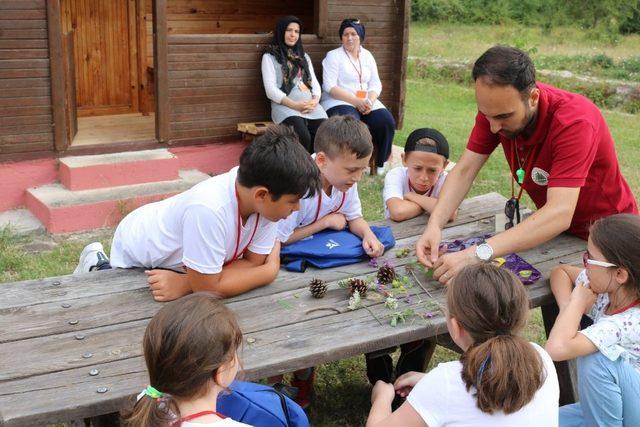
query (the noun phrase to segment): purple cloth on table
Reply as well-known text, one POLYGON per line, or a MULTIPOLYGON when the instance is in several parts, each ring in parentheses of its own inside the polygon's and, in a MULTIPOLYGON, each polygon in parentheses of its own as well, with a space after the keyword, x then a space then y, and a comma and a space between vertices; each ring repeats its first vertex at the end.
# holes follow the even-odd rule
MULTIPOLYGON (((505 259, 503 266, 515 274, 521 281, 525 285, 529 285, 534 283, 539 280, 542 276, 539 270, 538 270, 518 255, 514 253, 501 257, 505 259), (524 271, 529 271, 532 273, 527 277, 523 277, 520 273, 524 271)), ((481 243, 491 236, 490 234, 482 236, 469 238, 462 240, 446 241, 442 243, 447 246, 447 252, 457 252, 481 243)))

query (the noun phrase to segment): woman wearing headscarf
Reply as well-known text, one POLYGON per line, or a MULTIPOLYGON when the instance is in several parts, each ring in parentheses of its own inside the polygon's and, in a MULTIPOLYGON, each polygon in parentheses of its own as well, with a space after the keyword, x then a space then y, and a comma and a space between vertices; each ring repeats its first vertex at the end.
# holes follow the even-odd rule
POLYGON ((361 45, 365 38, 365 27, 358 19, 344 19, 340 25, 339 34, 342 44, 339 48, 329 51, 323 61, 323 91, 321 104, 329 116, 338 115, 352 115, 367 124, 371 133, 373 142, 377 149, 377 153, 375 161, 379 175, 384 173, 384 164, 390 156, 395 129, 395 122, 391 114, 378 99, 382 90, 382 86, 378 73, 376 61, 371 53, 361 45))
POLYGON ((272 122, 292 126, 302 144, 309 153, 313 153, 313 142, 317 128, 327 116, 325 112, 319 104, 321 93, 321 88, 315 76, 311 59, 304 51, 301 38, 302 23, 296 16, 287 16, 278 21, 271 45, 266 49, 262 59, 262 74, 265 91, 267 96, 271 101, 272 122))

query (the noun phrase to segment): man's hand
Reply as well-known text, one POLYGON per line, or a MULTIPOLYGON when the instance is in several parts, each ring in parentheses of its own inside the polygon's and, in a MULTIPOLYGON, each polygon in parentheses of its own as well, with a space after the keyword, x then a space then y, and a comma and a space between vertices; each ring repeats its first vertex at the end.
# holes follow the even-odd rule
POLYGON ((434 266, 439 257, 439 246, 441 242, 442 232, 440 228, 436 226, 432 226, 428 225, 424 232, 418 240, 416 244, 416 254, 419 262, 430 268, 434 266))
POLYGON ((480 261, 475 255, 475 246, 461 251, 445 254, 439 257, 433 267, 434 268, 433 277, 440 281, 442 283, 447 285, 451 283, 452 280, 463 267, 480 262, 480 261))
POLYGON ((321 219, 323 221, 324 229, 343 230, 347 225, 347 221, 344 215, 340 213, 332 213, 327 215, 321 219))
POLYGON ((158 269, 146 270, 147 280, 151 290, 154 300, 161 302, 171 301, 191 293, 192 291, 188 283, 188 279, 186 274, 181 274, 173 271, 158 269))
POLYGON ((378 380, 375 384, 372 391, 371 397, 371 401, 372 405, 379 400, 386 402, 390 405, 395 397, 395 391, 393 385, 380 380, 378 380))

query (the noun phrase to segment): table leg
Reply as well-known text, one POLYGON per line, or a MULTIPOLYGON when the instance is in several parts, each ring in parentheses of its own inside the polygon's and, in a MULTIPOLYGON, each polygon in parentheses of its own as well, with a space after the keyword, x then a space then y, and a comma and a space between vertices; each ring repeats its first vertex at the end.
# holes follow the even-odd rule
POLYGON ((91 418, 90 421, 92 427, 118 427, 121 425, 120 420, 120 413, 110 413, 112 414, 107 414, 91 418))
MULTIPOLYGON (((561 406, 564 405, 574 403, 578 398, 576 379, 577 378, 575 360, 570 361, 554 362, 559 382, 560 390, 560 398, 559 402, 561 406)), ((555 302, 540 306, 547 338, 559 312, 559 308, 555 302)))

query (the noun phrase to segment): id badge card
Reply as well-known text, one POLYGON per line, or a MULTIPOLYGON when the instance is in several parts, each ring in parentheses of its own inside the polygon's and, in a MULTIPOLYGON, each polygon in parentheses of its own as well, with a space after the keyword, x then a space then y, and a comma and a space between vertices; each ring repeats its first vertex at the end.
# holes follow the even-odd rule
POLYGON ((361 99, 363 99, 367 98, 368 92, 364 90, 360 90, 356 91, 356 96, 361 99))

